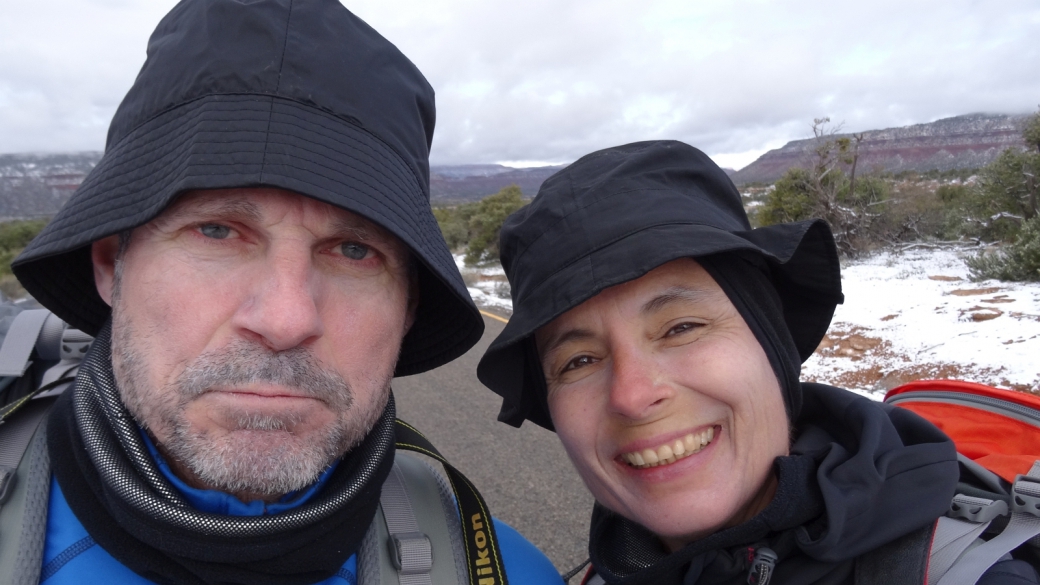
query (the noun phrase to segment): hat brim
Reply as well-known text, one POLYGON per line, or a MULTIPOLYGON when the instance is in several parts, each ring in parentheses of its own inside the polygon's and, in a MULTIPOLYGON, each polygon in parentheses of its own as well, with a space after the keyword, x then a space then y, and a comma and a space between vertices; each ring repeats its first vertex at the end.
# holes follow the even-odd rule
POLYGON ((682 223, 655 225, 625 236, 588 253, 547 278, 514 306, 513 316, 498 337, 490 346, 478 365, 478 378, 504 399, 498 420, 519 427, 525 418, 553 431, 544 396, 534 391, 542 374, 528 340, 538 328, 610 287, 636 279, 672 260, 731 252, 754 254, 764 258, 772 271, 772 280, 783 303, 784 317, 803 361, 812 354, 827 331, 836 305, 842 302, 839 260, 829 227, 822 220, 788 223, 734 233, 702 224, 682 223))
POLYGON ((387 229, 412 250, 418 262, 420 296, 415 323, 404 339, 395 375, 416 374, 442 365, 463 354, 480 339, 485 325, 467 291, 430 209, 426 184, 400 155, 357 123, 295 101, 266 95, 210 95, 166 111, 139 126, 106 153, 70 201, 12 265, 16 275, 29 293, 73 326, 94 335, 110 316, 110 308, 99 296, 94 283, 89 248, 93 241, 145 224, 160 214, 179 194, 187 190, 263 186, 287 189, 359 214, 387 229))

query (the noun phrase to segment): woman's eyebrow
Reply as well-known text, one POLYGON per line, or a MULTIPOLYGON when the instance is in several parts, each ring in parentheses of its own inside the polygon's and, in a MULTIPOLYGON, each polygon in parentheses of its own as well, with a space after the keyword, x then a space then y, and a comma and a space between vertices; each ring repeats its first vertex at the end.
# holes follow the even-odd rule
POLYGON ((595 336, 592 331, 586 329, 574 328, 554 335, 548 339, 544 347, 540 347, 542 354, 547 356, 560 346, 570 341, 589 339, 595 336))
POLYGON ((671 304, 679 302, 690 303, 697 303, 704 302, 713 296, 713 292, 698 288, 693 288, 682 286, 673 286, 646 302, 641 309, 641 314, 646 315, 656 312, 671 304))

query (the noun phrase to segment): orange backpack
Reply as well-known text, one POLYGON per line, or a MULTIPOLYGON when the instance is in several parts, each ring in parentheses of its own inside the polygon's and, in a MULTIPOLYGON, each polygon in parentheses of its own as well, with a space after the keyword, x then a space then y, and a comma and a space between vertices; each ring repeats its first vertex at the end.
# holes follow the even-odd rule
POLYGON ((923 380, 909 383, 888 392, 884 401, 916 413, 934 424, 953 439, 960 453, 1009 482, 1014 482, 1017 476, 1027 474, 1035 461, 1040 459, 1040 396, 1019 392, 999 389, 974 383, 954 380, 923 380))
POLYGON ((952 438, 957 448, 961 474, 958 490, 946 515, 918 535, 908 535, 906 542, 894 542, 891 550, 868 554, 862 573, 858 567, 856 583, 919 583, 925 585, 947 585, 974 584, 987 569, 1016 549, 1015 557, 1037 566, 1040 558, 1040 503, 1040 397, 963 381, 945 380, 921 380, 888 391, 885 402, 914 412, 937 426, 952 438), (916 562, 913 555, 906 556, 908 549, 921 550, 916 562))

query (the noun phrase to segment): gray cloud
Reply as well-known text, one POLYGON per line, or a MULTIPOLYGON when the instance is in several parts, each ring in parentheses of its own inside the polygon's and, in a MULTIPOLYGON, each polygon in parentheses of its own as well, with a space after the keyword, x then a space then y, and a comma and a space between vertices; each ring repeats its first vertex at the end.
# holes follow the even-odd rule
MULTIPOLYGON (((522 4, 468 0, 364 0, 345 4, 411 56, 438 92, 438 124, 433 153, 434 163, 514 161, 569 161, 595 149, 636 140, 671 137, 695 144, 727 164, 747 164, 754 153, 806 135, 813 117, 830 116, 851 131, 901 125, 977 111, 1028 112, 1040 105, 1040 47, 1040 7, 1035 0, 924 0, 837 4, 820 0, 781 3, 753 0, 714 2, 603 0, 531 0, 522 4)), ((108 120, 143 60, 146 37, 172 2, 152 0, 34 0, 7 8, 0 32, 0 151, 101 149, 108 120)))

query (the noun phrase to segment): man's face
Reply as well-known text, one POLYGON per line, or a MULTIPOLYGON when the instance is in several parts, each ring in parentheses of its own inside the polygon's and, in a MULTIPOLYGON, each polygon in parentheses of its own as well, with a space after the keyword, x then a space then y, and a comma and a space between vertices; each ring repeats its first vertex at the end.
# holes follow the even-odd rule
POLYGON ((122 254, 114 237, 95 243, 93 253, 98 291, 113 307, 113 367, 123 400, 134 417, 152 435, 178 475, 196 487, 219 489, 246 499, 273 499, 312 483, 327 466, 366 436, 385 406, 401 342, 411 323, 417 296, 411 293, 408 249, 392 235, 360 216, 291 192, 267 188, 187 192, 154 221, 136 229, 122 254))
POLYGON ((775 490, 774 458, 788 453, 788 425, 778 381, 764 352, 739 313, 710 275, 694 260, 682 259, 663 265, 638 279, 607 289, 538 330, 536 340, 548 387, 548 403, 557 434, 589 489, 602 505, 652 530, 673 550, 685 543, 750 518, 768 504, 775 490))

